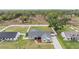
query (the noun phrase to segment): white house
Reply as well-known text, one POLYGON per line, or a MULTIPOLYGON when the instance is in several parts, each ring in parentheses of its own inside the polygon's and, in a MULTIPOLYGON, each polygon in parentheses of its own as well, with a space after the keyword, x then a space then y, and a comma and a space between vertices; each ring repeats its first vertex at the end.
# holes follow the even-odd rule
POLYGON ((61 34, 65 41, 66 40, 75 40, 79 41, 79 32, 62 32, 61 34))

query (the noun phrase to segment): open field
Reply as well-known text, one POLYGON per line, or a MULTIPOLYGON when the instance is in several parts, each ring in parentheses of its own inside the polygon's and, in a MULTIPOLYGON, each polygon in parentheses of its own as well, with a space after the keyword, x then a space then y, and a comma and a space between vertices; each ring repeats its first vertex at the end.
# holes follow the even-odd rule
POLYGON ((52 29, 50 27, 46 26, 33 26, 33 28, 32 26, 30 30, 33 29, 39 30, 48 31, 52 31, 52 29))
POLYGON ((14 26, 16 27, 11 27, 6 29, 5 32, 17 32, 26 33, 28 28, 29 27, 22 27, 14 26))

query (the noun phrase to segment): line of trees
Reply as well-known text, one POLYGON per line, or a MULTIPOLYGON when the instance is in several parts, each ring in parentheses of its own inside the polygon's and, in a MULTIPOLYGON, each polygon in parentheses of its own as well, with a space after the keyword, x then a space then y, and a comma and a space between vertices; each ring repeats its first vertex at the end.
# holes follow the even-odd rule
POLYGON ((47 16, 52 13, 55 14, 53 15, 58 14, 59 16, 62 15, 70 15, 74 13, 75 15, 79 16, 79 10, 0 10, 0 20, 12 20, 10 19, 16 18, 21 16, 25 17, 23 16, 29 17, 30 16, 34 16, 38 14, 45 15, 43 16, 47 16))

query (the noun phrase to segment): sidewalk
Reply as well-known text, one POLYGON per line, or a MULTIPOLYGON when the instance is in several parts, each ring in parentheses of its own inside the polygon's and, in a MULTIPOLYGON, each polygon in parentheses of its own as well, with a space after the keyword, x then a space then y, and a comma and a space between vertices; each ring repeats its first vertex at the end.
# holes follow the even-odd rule
POLYGON ((60 44, 56 36, 57 35, 56 31, 52 28, 52 30, 53 30, 55 35, 52 37, 53 44, 55 49, 63 49, 60 44))

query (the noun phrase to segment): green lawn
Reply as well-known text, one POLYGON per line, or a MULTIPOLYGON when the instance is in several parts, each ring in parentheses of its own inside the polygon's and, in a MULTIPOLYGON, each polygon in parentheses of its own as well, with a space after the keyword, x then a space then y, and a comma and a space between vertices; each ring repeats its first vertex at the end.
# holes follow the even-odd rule
POLYGON ((30 40, 30 39, 23 40, 21 36, 18 41, 18 44, 19 48, 30 49, 53 49, 54 48, 52 43, 52 45, 47 43, 45 44, 41 44, 39 45, 34 42, 34 40, 30 40))
POLYGON ((9 41, 11 42, 3 41, 5 42, 0 42, 0 49, 13 49, 17 48, 17 42, 12 41, 14 42, 9 41))
POLYGON ((17 32, 26 33, 28 28, 29 27, 22 27, 14 26, 16 27, 11 27, 6 29, 5 32, 17 32))
POLYGON ((65 43, 66 48, 69 49, 79 49, 79 42, 75 41, 64 41, 65 43))
POLYGON ((59 41, 62 47, 62 48, 66 48, 64 41, 61 35, 59 33, 58 35, 57 38, 58 36, 58 41, 59 41))
POLYGON ((30 28, 33 29, 40 30, 47 31, 52 31, 52 29, 50 27, 46 26, 34 26, 30 28))
POLYGON ((22 45, 20 47, 20 48, 29 49, 53 49, 53 45, 49 44, 44 44, 46 45, 40 44, 41 45, 36 44, 33 40, 28 40, 30 39, 26 40, 23 40, 25 43, 22 44, 22 41, 21 43, 22 45))

